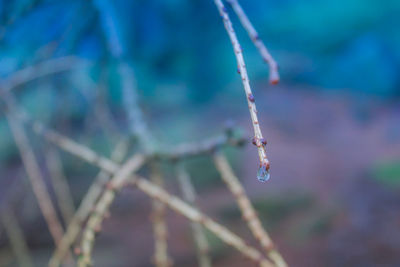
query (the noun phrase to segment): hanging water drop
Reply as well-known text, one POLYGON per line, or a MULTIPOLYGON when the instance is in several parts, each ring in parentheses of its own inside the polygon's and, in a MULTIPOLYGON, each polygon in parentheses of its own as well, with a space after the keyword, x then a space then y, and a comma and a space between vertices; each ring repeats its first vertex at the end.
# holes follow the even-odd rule
POLYGON ((269 170, 268 170, 266 165, 264 164, 262 164, 259 168, 257 174, 257 179, 261 182, 265 182, 269 180, 270 179, 270 175, 269 170))

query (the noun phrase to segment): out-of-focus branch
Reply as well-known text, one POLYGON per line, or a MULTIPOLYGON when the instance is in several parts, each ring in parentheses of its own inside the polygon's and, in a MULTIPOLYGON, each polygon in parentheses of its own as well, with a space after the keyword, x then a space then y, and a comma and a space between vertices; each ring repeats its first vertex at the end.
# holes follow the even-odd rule
MULTIPOLYGON (((209 256, 209 246, 204 232, 201 224, 197 222, 192 222, 191 224, 194 240, 196 245, 198 261, 200 267, 211 267, 211 260, 209 256)), ((177 167, 177 176, 184 200, 195 208, 196 208, 195 204, 196 200, 196 194, 195 189, 191 181, 191 179, 188 173, 185 169, 181 162, 177 167)))
POLYGON ((63 234, 63 230, 60 222, 57 217, 57 215, 49 194, 46 188, 43 177, 28 138, 25 133, 23 126, 20 122, 14 115, 17 110, 14 100, 9 92, 4 98, 9 111, 6 115, 12 133, 20 154, 29 179, 43 215, 45 219, 55 244, 59 243, 63 234))
MULTIPOLYGON (((88 65, 88 62, 74 56, 60 57, 62 58, 51 59, 44 61, 35 65, 29 66, 25 68, 15 72, 8 78, 3 82, 4 91, 9 91, 23 84, 25 84, 33 80, 46 76, 62 72, 71 70, 79 66, 83 66, 88 65)), ((4 94, 3 90, 1 93, 4 94)))
POLYGON ((137 154, 130 159, 124 164, 121 166, 107 185, 106 191, 102 194, 100 198, 97 202, 93 212, 90 216, 84 231, 81 243, 82 255, 80 255, 78 262, 79 267, 91 266, 92 262, 91 260, 93 247, 95 238, 95 233, 101 229, 101 224, 105 216, 105 215, 113 201, 114 201, 116 192, 126 183, 131 174, 139 169, 143 165, 145 161, 145 157, 143 155, 137 154))
POLYGON ((189 219, 190 220, 199 223, 213 233, 225 243, 235 248, 249 259, 264 267, 270 267, 274 266, 271 262, 266 259, 258 250, 246 244, 245 241, 222 225, 218 223, 183 201, 179 198, 170 194, 163 189, 145 179, 138 177, 131 179, 131 183, 149 196, 158 200, 164 203, 173 210, 189 219))
POLYGON ((15 254, 17 261, 20 266, 29 267, 34 267, 33 263, 26 241, 22 230, 19 224, 12 211, 5 208, 0 215, 0 218, 12 247, 12 249, 15 254))
POLYGON ((49 146, 45 153, 46 164, 50 174, 50 176, 59 207, 60 207, 61 214, 66 224, 70 223, 71 220, 75 211, 72 195, 66 177, 65 177, 59 153, 53 146, 49 146))
MULTIPOLYGON (((56 249, 51 258, 49 263, 49 267, 58 267, 61 263, 69 249, 77 238, 80 232, 84 222, 90 213, 94 209, 96 202, 103 191, 104 186, 111 178, 110 174, 106 170, 101 170, 88 190, 81 203, 78 209, 70 223, 67 228, 66 232, 63 237, 59 245, 56 249)), ((118 163, 121 162, 126 155, 127 154, 129 145, 127 140, 121 140, 116 146, 111 156, 111 160, 118 163)))
MULTIPOLYGON (((152 199, 152 209, 151 220, 153 223, 154 242, 155 248, 154 255, 153 259, 156 266, 159 267, 168 267, 173 265, 170 258, 168 255, 168 245, 167 241, 168 235, 168 231, 166 222, 165 217, 166 209, 165 204, 156 199, 152 199)), ((151 165, 151 173, 150 178, 153 183, 157 185, 161 188, 164 186, 164 183, 158 166, 153 162, 151 165)))
POLYGON ((276 84, 279 82, 279 78, 278 65, 274 59, 269 52, 265 45, 260 38, 257 32, 248 18, 246 14, 237 0, 226 0, 232 7, 234 11, 238 17, 242 25, 247 32, 250 38, 258 50, 265 63, 269 64, 269 80, 271 84, 276 84))
POLYGON ((180 144, 168 150, 158 152, 153 154, 153 157, 158 157, 162 159, 173 160, 186 159, 192 157, 204 155, 209 154, 218 149, 227 146, 240 146, 245 144, 245 140, 242 136, 237 137, 230 134, 231 133, 226 133, 218 136, 197 142, 180 144))
POLYGON ((224 24, 227 33, 231 41, 236 59, 238 67, 238 72, 240 73, 248 105, 254 131, 254 144, 257 146, 260 163, 260 168, 258 177, 260 181, 265 181, 269 179, 269 172, 270 164, 266 152, 266 142, 262 134, 257 116, 257 112, 255 103, 255 99, 251 89, 246 67, 242 52, 242 49, 238 40, 230 19, 228 15, 225 7, 221 0, 214 0, 224 24))
POLYGON ((215 165, 221 176, 223 180, 235 198, 242 215, 253 235, 259 242, 265 252, 271 259, 277 267, 286 267, 287 265, 282 257, 276 249, 271 239, 266 231, 263 227, 259 218, 244 189, 238 179, 235 175, 225 156, 220 152, 216 152, 213 157, 215 165))

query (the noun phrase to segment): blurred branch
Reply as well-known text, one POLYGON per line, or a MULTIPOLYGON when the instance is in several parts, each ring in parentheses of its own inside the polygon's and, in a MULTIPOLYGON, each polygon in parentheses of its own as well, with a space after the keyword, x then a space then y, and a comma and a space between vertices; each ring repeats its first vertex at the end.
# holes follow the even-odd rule
POLYGON ((2 212, 0 215, 1 221, 4 227, 6 233, 10 241, 13 251, 15 254, 17 261, 20 266, 26 267, 30 267, 34 266, 23 232, 19 224, 12 211, 6 208, 2 212))
POLYGON ((251 202, 247 196, 245 191, 238 179, 235 175, 225 156, 220 152, 216 152, 213 157, 214 163, 223 180, 226 184, 228 188, 234 196, 242 215, 253 235, 259 242, 262 247, 277 267, 286 267, 287 265, 275 247, 267 232, 263 227, 259 218, 251 202))
MULTIPOLYGON (((58 267, 61 263, 69 249, 76 240, 85 220, 89 216, 90 212, 94 210, 95 205, 101 194, 105 185, 111 178, 108 172, 102 169, 95 179, 85 195, 78 209, 67 228, 66 232, 61 241, 59 245, 53 254, 51 260, 50 258, 49 267, 58 267)), ((126 155, 127 154, 129 145, 127 140, 123 139, 116 146, 114 150, 111 155, 111 160, 118 163, 121 162, 126 155)))
POLYGON ((213 233, 225 243, 235 248, 249 259, 263 266, 273 266, 258 250, 246 244, 245 241, 222 225, 218 223, 183 201, 179 198, 168 193, 163 189, 143 178, 136 177, 136 178, 131 179, 131 183, 139 189, 151 197, 159 200, 164 203, 176 212, 186 217, 191 221, 198 222, 213 233))
MULTIPOLYGON (((155 243, 154 262, 157 267, 167 267, 172 266, 172 262, 168 255, 168 245, 167 240, 168 234, 168 230, 165 217, 166 209, 165 204, 156 199, 152 199, 152 209, 151 220, 153 224, 153 228, 154 238, 155 243)), ((164 184, 159 168, 156 163, 152 162, 150 168, 150 178, 152 182, 162 188, 164 184)))
POLYGON ((72 56, 60 57, 62 58, 51 59, 44 61, 35 65, 29 66, 13 73, 10 77, 3 81, 2 85, 4 89, 0 92, 3 94, 7 91, 12 90, 17 87, 39 78, 50 75, 70 70, 79 66, 84 66, 88 64, 88 62, 82 59, 72 56))
POLYGON ((63 231, 61 224, 57 217, 56 211, 53 205, 49 194, 46 188, 43 177, 28 138, 25 133, 23 126, 20 122, 14 115, 14 111, 17 112, 17 107, 11 94, 6 92, 4 99, 8 107, 9 112, 6 115, 12 133, 23 162, 25 168, 42 213, 46 221, 55 244, 58 244, 62 237, 63 231))
MULTIPOLYGON (((209 245, 202 227, 200 223, 196 222, 192 222, 191 224, 194 240, 196 245, 198 261, 200 267, 211 267, 211 260, 209 256, 209 245)), ((181 162, 176 168, 177 176, 180 187, 183 194, 183 200, 189 204, 196 208, 195 204, 196 200, 196 194, 195 189, 191 181, 191 179, 188 173, 185 169, 181 162)))
POLYGON ((65 177, 60 156, 57 150, 52 146, 48 146, 48 147, 45 153, 45 159, 47 167, 49 171, 54 190, 61 213, 62 216, 66 224, 70 223, 74 213, 75 209, 71 192, 66 177, 65 177))
MULTIPOLYGON (((47 130, 39 122, 34 122, 33 125, 37 133, 42 135, 49 140, 60 146, 61 148, 74 155, 94 165, 96 165, 110 173, 119 173, 123 170, 114 162, 97 154, 88 148, 73 141, 53 131, 47 130)), ((243 240, 220 225, 212 221, 208 223, 210 220, 207 216, 205 221, 200 221, 207 228, 228 244, 236 248, 249 258, 260 262, 265 266, 272 266, 262 256, 258 251, 251 247, 247 246, 243 240)), ((178 198, 174 197, 170 198, 171 196, 162 189, 155 185, 145 180, 141 180, 137 184, 140 189, 153 197, 155 192, 161 192, 164 198, 159 200, 164 202, 175 210, 182 213, 191 220, 199 221, 202 217, 200 213, 196 210, 192 211, 192 208, 178 198), (166 196, 168 200, 164 200, 166 196), (175 203, 177 200, 178 204, 175 203)), ((105 213, 105 208, 111 203, 114 198, 114 191, 110 189, 105 192, 97 203, 97 209, 101 211, 101 216, 97 215, 93 215, 92 222, 87 232, 85 241, 86 251, 86 255, 90 255, 92 247, 92 240, 94 231, 93 227, 98 225, 98 223, 102 221, 102 217, 105 213), (99 208, 99 203, 101 203, 99 208)), ((121 180, 125 181, 126 177, 122 176, 123 173, 113 177, 118 177, 118 187, 122 184, 121 180)), ((86 261, 81 261, 83 265, 91 263, 85 257, 86 261)), ((111 188, 116 188, 116 186, 111 186, 111 188)), ((93 213, 97 214, 98 212, 93 213)))
MULTIPOLYGON (((269 172, 270 165, 269 161, 267 157, 265 145, 266 145, 265 139, 264 139, 260 128, 256 110, 255 101, 250 85, 246 67, 243 56, 241 47, 238 40, 230 19, 228 15, 225 7, 221 0, 214 0, 224 24, 226 31, 227 32, 232 44, 238 67, 238 72, 240 73, 249 109, 254 130, 254 142, 257 146, 260 163, 260 168, 264 168, 266 176, 266 181, 269 177, 269 172)), ((261 177, 263 178, 258 180, 263 181, 265 177, 261 177)))
POLYGON ((248 18, 246 14, 237 0, 226 0, 232 7, 234 11, 238 17, 243 27, 244 27, 253 43, 259 51, 263 59, 269 66, 269 80, 271 84, 276 84, 279 82, 279 78, 278 65, 269 52, 265 45, 259 37, 257 32, 248 18))
POLYGON ((105 192, 101 196, 97 202, 95 206, 94 210, 89 217, 87 224, 83 232, 83 235, 81 243, 81 249, 82 255, 80 255, 78 262, 78 267, 92 266, 92 260, 91 262, 92 253, 95 237, 95 233, 101 229, 101 224, 110 206, 115 199, 115 195, 117 190, 121 189, 133 172, 137 171, 145 162, 145 158, 143 155, 137 154, 130 159, 119 168, 115 173, 113 177, 107 185, 105 192))

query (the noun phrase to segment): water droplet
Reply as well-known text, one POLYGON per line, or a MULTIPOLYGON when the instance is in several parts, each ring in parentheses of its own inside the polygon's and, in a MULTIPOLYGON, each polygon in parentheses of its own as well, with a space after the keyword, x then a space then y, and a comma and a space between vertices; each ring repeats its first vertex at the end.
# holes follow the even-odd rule
POLYGON ((267 171, 266 165, 262 164, 258 170, 257 175, 257 179, 261 182, 265 182, 269 180, 270 178, 270 174, 268 169, 267 171))

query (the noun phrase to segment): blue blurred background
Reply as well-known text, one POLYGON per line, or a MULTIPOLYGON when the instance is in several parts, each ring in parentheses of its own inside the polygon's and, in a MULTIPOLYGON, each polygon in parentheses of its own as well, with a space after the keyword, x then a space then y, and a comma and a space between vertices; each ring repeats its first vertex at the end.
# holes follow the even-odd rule
MULTIPOLYGON (((314 0, 256 1, 240 1, 243 7, 280 67, 281 83, 276 86, 268 85, 268 69, 232 11, 228 10, 242 46, 259 113, 260 123, 268 144, 272 178, 267 184, 261 184, 256 180, 257 156, 255 148, 249 145, 242 149, 229 149, 227 153, 261 217, 283 255, 291 266, 400 266, 400 25, 400 1, 356 0, 318 1, 314 0)), ((140 103, 150 128, 161 145, 171 145, 184 141, 196 141, 218 134, 227 120, 234 120, 249 141, 252 136, 249 114, 231 45, 213 1, 153 0, 122 1, 118 0, 67 1, 59 0, 0 0, 0 76, 5 79, 21 68, 52 58, 74 55, 92 62, 90 66, 35 81, 14 91, 20 104, 35 118, 105 155, 109 154, 115 142, 95 119, 95 103, 108 105, 113 123, 120 133, 128 133, 122 105, 121 85, 118 79, 116 57, 130 63, 135 73, 140 103)), ((95 249, 95 266, 151 266, 152 245, 151 226, 148 221, 150 202, 138 191, 123 192, 112 211, 113 217, 107 221, 95 249)), ((222 184, 214 167, 207 157, 186 162, 200 194, 199 206, 243 236, 250 237, 230 196, 222 184)), ((29 187, 26 194, 14 203, 37 266, 44 266, 51 254, 52 242, 29 187)), ((14 183, 22 183, 26 176, 5 117, 0 115, 0 205, 9 205, 5 194, 14 183)), ((170 250, 176 266, 192 266, 196 263, 186 220, 170 212, 170 250)), ((62 153, 65 171, 77 205, 98 170, 62 153)), ((247 266, 248 262, 210 236, 215 266, 247 266)), ((0 266, 16 266, 5 235, 0 231, 0 266)), ((35 138, 35 145, 39 159, 44 152, 42 140, 35 138)), ((178 191, 171 176, 166 184, 172 192, 178 191)))

